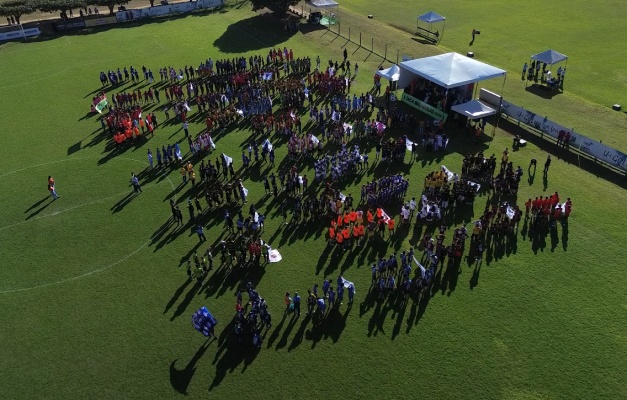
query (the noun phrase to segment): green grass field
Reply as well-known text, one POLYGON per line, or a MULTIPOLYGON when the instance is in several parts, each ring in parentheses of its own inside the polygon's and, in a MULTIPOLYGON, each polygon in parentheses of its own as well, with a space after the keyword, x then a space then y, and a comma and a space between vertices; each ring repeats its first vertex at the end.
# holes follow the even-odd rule
MULTIPOLYGON (((156 109, 161 125, 154 138, 114 155, 95 117, 86 115, 101 70, 145 65, 155 72, 162 66, 196 65, 203 59, 267 53, 268 47, 287 46, 300 56, 340 59, 345 41, 330 32, 317 31, 289 36, 269 18, 252 14, 247 5, 213 15, 200 15, 29 42, 0 45, 0 122, 4 157, 0 158, 0 337, 0 390, 4 398, 175 398, 180 396, 266 399, 310 397, 465 398, 516 399, 626 398, 627 304, 622 244, 627 238, 623 225, 627 196, 622 178, 594 169, 595 175, 574 165, 575 159, 536 139, 510 157, 525 168, 532 157, 544 161, 549 151, 555 157, 546 183, 539 172, 530 184, 524 176, 516 202, 555 191, 574 200, 574 209, 569 224, 533 243, 522 225, 515 244, 502 251, 487 250, 482 268, 471 267, 464 261, 458 273, 440 274, 429 300, 400 307, 400 299, 382 305, 369 296, 370 260, 415 245, 425 230, 400 231, 393 242, 344 253, 329 250, 324 239, 326 223, 311 223, 298 229, 281 227, 278 202, 264 193, 261 177, 277 169, 262 165, 245 176, 250 198, 268 217, 263 237, 282 253, 283 261, 240 273, 213 272, 202 287, 186 281, 184 264, 196 248, 205 251, 189 228, 176 230, 167 225, 170 197, 184 204, 189 187, 181 188, 179 171, 147 172, 146 150, 185 139, 179 123, 163 124, 164 114, 156 109), (333 281, 340 271, 357 286, 356 305, 332 313, 322 330, 313 331, 307 318, 281 320, 284 292, 305 291, 328 276, 333 281), (274 321, 260 352, 241 352, 227 327, 234 312, 235 290, 247 281, 254 282, 270 306, 274 321), (190 326, 191 313, 204 304, 217 316, 220 339, 208 342, 190 326), (129 200, 129 172, 141 173, 144 193, 129 200), (43 182, 53 174, 61 200, 52 203, 43 182)), ((461 169, 462 154, 482 150, 499 155, 511 142, 511 133, 498 129, 494 140, 477 145, 458 132, 451 131, 451 145, 442 160, 424 152, 418 162, 390 167, 410 175, 410 194, 419 196, 425 174, 445 165, 455 172, 461 169)), ((605 130, 621 126, 618 116, 597 119, 605 88, 582 101, 578 92, 553 98, 581 111, 571 118, 588 119, 605 130)), ((354 92, 370 90, 371 75, 382 60, 348 43, 352 58, 361 64, 354 92)), ((236 169, 242 165, 239 155, 250 131, 234 130, 216 140, 217 152, 233 156, 236 169)), ((209 245, 224 237, 221 208, 204 215, 209 245)), ((452 214, 446 222, 459 225, 479 216, 489 199, 484 192, 475 200, 474 209, 452 214)), ((407 34, 376 22, 371 33, 395 43, 407 43, 407 34)), ((494 63, 514 70, 505 90, 518 97, 517 66, 525 57, 494 63)), ((571 79, 576 79, 581 62, 566 48, 558 48, 573 58, 571 79)), ((285 143, 275 140, 278 166, 287 154, 285 143)), ((412 54, 428 53, 434 49, 410 41, 412 54)), ((343 192, 357 194, 359 179, 343 185, 343 192)), ((374 160, 374 146, 363 139, 360 143, 374 160)), ((313 177, 313 162, 302 162, 299 166, 313 177)), ((380 177, 386 170, 376 165, 367 174, 380 177)), ((624 96, 611 79, 601 83, 624 96)), ((204 129, 202 123, 192 123, 193 135, 204 129)))

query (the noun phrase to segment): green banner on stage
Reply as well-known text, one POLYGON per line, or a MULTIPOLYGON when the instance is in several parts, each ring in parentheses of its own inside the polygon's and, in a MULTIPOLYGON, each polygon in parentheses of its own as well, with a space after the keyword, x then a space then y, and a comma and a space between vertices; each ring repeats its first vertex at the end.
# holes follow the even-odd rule
POLYGON ((446 121, 448 115, 442 111, 404 92, 402 96, 401 101, 434 118, 441 120, 446 121))

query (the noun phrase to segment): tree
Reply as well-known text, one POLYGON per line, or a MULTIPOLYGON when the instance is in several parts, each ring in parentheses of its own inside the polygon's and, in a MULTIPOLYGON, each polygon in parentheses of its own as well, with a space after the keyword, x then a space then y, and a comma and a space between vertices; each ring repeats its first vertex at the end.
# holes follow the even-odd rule
POLYGON ((37 9, 43 12, 51 12, 58 11, 62 13, 72 9, 78 9, 84 7, 87 3, 83 0, 35 0, 37 9))
POLYGON ((116 5, 121 5, 126 4, 131 0, 89 0, 88 3, 93 5, 107 7, 109 8, 110 14, 114 14, 114 9, 116 5))
POLYGON ((298 2, 298 0, 252 0, 253 8, 254 11, 262 9, 267 8, 280 15, 286 14, 290 6, 295 6, 298 2))
POLYGON ((21 16, 33 13, 36 9, 35 3, 31 0, 10 0, 0 4, 0 15, 7 17, 13 17, 19 25, 21 16))

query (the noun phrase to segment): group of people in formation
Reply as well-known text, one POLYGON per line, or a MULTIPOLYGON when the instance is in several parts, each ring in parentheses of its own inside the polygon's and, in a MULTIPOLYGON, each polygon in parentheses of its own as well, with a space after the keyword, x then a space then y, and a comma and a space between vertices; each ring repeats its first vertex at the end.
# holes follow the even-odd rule
POLYGON ((263 341, 262 331, 270 329, 272 325, 272 318, 268 309, 268 305, 264 298, 260 295, 252 284, 249 281, 244 288, 248 295, 248 303, 243 304, 243 290, 236 291, 236 306, 235 323, 233 329, 239 343, 244 344, 247 340, 257 349, 261 348, 263 341))
MULTIPOLYGON (((354 301, 355 291, 355 287, 354 283, 347 280, 341 275, 338 275, 335 284, 335 289, 331 280, 325 279, 320 287, 316 282, 312 288, 307 290, 307 314, 311 315, 314 327, 318 326, 323 323, 331 310, 339 308, 343 303, 346 294, 348 302, 348 307, 351 308, 354 301)), ((294 311, 295 316, 299 316, 301 299, 296 291, 293 298, 288 291, 286 292, 285 296, 286 312, 294 311)))
POLYGON ((371 210, 364 211, 350 207, 345 207, 344 212, 340 211, 335 219, 332 219, 328 231, 328 241, 329 245, 336 246, 341 249, 345 250, 364 245, 367 240, 374 240, 375 236, 384 238, 386 229, 388 232, 388 238, 391 239, 396 231, 396 223, 394 218, 389 217, 381 207, 371 210))
POLYGON ((425 266, 421 263, 426 261, 416 259, 413 247, 408 250, 404 250, 398 255, 394 253, 388 257, 380 257, 378 261, 372 264, 371 269, 371 290, 378 290, 378 299, 383 300, 386 298, 394 298, 396 294, 401 293, 404 299, 404 303, 412 293, 416 293, 419 299, 421 294, 429 288, 433 281, 436 269, 438 265, 437 256, 433 256, 428 258, 425 266), (414 270, 413 265, 417 266, 414 270))
POLYGON ((564 203, 560 204, 560 198, 558 192, 556 192, 549 196, 540 196, 533 199, 529 198, 525 203, 525 218, 531 218, 532 225, 540 227, 556 226, 557 222, 566 223, 572 211, 572 202, 569 197, 564 203))

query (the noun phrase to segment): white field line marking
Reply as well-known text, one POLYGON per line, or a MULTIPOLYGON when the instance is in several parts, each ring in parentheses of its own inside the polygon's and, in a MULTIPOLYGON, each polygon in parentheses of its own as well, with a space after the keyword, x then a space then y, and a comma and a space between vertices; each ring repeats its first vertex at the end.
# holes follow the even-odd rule
MULTIPOLYGON (((151 241, 151 239, 143 244, 138 248, 124 257, 110 264, 98 269, 76 276, 72 277, 49 283, 22 288, 16 289, 12 289, 0 291, 0 295, 26 291, 36 289, 45 288, 72 281, 87 277, 107 270, 123 262, 132 257, 148 245, 151 241)), ((160 229, 159 233, 162 231, 160 229)))
MULTIPOLYGON (((116 261, 101 268, 76 276, 53 282, 23 288, 11 289, 0 291, 0 295, 4 294, 8 294, 38 289, 45 288, 61 284, 77 280, 105 271, 127 260, 132 257, 148 245, 153 240, 151 238, 135 250, 124 257, 116 261)), ((93 157, 91 158, 81 158, 65 159, 34 165, 16 170, 10 172, 0 176, 0 178, 11 174, 40 166, 73 160, 87 160, 99 157, 93 157)), ((61 212, 66 211, 104 200, 106 199, 104 198, 93 202, 87 203, 64 210, 52 213, 46 216, 58 215, 61 212)), ((122 159, 138 162, 143 164, 147 164, 147 162, 127 157, 119 157, 122 159)), ((0 229, 7 229, 12 226, 35 220, 36 218, 9 226, 0 229)), ((174 185, 168 176, 165 177, 174 191, 174 185)), ((159 230, 156 235, 158 236, 161 232, 170 227, 166 226, 159 230)), ((123 193, 128 193, 128 191, 124 191, 123 193)), ((119 196, 120 194, 115 195, 119 196)))

